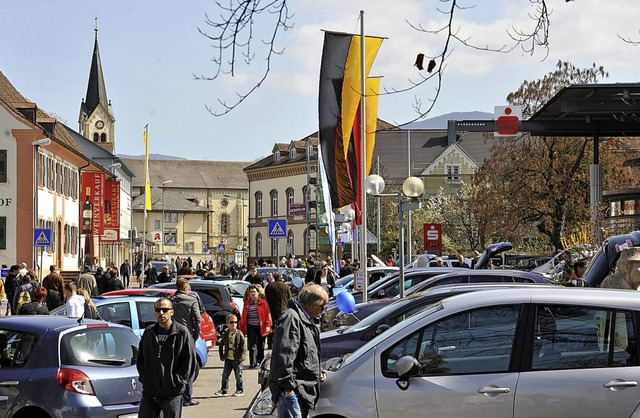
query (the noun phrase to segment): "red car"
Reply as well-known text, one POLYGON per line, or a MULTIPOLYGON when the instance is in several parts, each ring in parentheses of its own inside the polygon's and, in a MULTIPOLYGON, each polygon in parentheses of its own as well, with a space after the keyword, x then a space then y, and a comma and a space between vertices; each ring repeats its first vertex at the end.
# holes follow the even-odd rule
MULTIPOLYGON (((204 306, 197 292, 193 291, 189 291, 188 294, 196 298, 199 304, 201 316, 201 321, 200 336, 205 342, 209 350, 216 346, 217 338, 215 325, 209 314, 205 311, 204 306)), ((162 296, 170 298, 175 294, 176 289, 162 289, 146 288, 142 289, 138 288, 131 288, 127 289, 117 290, 103 293, 99 296, 121 296, 132 295, 139 296, 162 297, 162 296)))

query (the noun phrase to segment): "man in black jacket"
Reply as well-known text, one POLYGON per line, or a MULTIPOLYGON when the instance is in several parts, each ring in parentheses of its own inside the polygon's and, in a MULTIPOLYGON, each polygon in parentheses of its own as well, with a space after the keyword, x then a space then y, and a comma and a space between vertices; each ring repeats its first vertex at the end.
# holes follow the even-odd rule
POLYGON ((316 284, 309 284, 302 288, 296 300, 292 299, 288 301, 288 308, 282 313, 274 331, 273 347, 270 368, 269 385, 273 399, 278 409, 278 417, 295 416, 307 417, 310 409, 315 409, 319 393, 319 385, 326 380, 326 374, 322 371, 320 361, 320 341, 319 330, 313 319, 321 315, 328 302, 328 295, 322 287, 316 284))
POLYGON ((180 418, 182 409, 182 397, 196 362, 193 339, 189 330, 185 327, 172 320, 173 312, 173 303, 168 298, 161 298, 154 304, 157 323, 146 328, 140 342, 137 360, 137 367, 140 381, 143 385, 143 391, 138 414, 138 418, 157 418, 161 411, 165 418, 180 418))

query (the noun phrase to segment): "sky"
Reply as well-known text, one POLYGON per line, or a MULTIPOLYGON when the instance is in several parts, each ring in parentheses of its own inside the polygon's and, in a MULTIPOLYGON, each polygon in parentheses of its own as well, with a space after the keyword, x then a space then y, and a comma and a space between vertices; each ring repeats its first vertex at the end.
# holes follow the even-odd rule
MULTIPOLYGON (((92 0, 23 0, 0 2, 0 69, 24 96, 77 131, 80 104, 86 93, 97 19, 98 39, 108 98, 112 104, 116 120, 116 154, 143 155, 142 131, 149 124, 150 152, 196 160, 253 161, 270 154, 274 145, 304 138, 318 130, 317 92, 324 30, 356 33, 360 31, 359 12, 364 11, 365 34, 386 37, 370 74, 382 76, 382 89, 403 89, 421 77, 413 65, 418 52, 433 57, 442 49, 442 37, 414 30, 409 24, 430 29, 443 27, 448 17, 437 11, 449 5, 441 0, 287 0, 293 26, 278 38, 275 46, 284 53, 274 56, 270 74, 260 88, 228 115, 215 117, 207 109, 221 110, 217 100, 233 101, 237 93, 248 90, 260 77, 264 63, 260 40, 266 37, 270 15, 264 14, 257 18, 253 62, 248 66, 239 63, 233 78, 228 73, 213 81, 195 80, 193 74, 209 76, 215 73, 213 44, 197 30, 210 31, 204 19, 221 13, 213 0, 92 0)), ((623 42, 620 37, 640 40, 640 11, 636 0, 603 1, 599 0, 548 0, 551 16, 549 51, 539 48, 532 54, 517 48, 508 53, 494 53, 452 44, 441 93, 429 117, 455 112, 474 111, 494 112, 494 106, 506 105, 506 96, 527 80, 536 80, 553 71, 558 61, 568 61, 580 68, 601 65, 611 74, 604 82, 639 82, 640 70, 636 60, 640 47, 623 42)), ((460 37, 478 45, 495 48, 513 44, 506 30, 513 28, 531 29, 533 23, 528 16, 535 9, 529 0, 460 0, 454 25, 460 37)), ((433 83, 417 90, 380 97, 378 117, 390 123, 401 124, 417 118, 413 106, 417 99, 427 106, 435 93, 433 83)))

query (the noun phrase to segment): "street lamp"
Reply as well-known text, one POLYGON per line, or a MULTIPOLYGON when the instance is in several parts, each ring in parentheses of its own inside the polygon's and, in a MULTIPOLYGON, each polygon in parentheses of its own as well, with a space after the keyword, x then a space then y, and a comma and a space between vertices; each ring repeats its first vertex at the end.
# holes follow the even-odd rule
MULTIPOLYGON (((38 206, 39 204, 38 194, 39 196, 38 187, 40 172, 40 167, 39 146, 47 146, 51 144, 51 138, 44 138, 32 142, 33 148, 34 146, 35 160, 33 185, 34 197, 34 215, 33 224, 35 229, 39 227, 38 223, 39 221, 38 216, 39 210, 38 206)), ((39 267, 40 280, 42 281, 43 246, 41 247, 40 268, 39 267)), ((34 266, 38 265, 37 260, 37 251, 34 251, 33 258, 34 263, 33 264, 34 266)))
POLYGON ((398 201, 399 246, 400 255, 399 274, 399 282, 400 298, 403 298, 405 293, 404 284, 404 266, 405 262, 404 257, 404 213, 421 207, 421 201, 418 199, 424 194, 424 184, 422 180, 416 177, 408 177, 403 183, 401 193, 393 194, 383 194, 385 183, 382 177, 374 174, 367 177, 365 181, 365 188, 367 193, 374 196, 387 197, 397 197, 398 201))
POLYGON ((166 180, 161 183, 162 187, 162 210, 161 231, 162 229, 161 238, 161 257, 164 257, 164 251, 165 231, 164 225, 165 217, 165 201, 164 197, 165 189, 166 186, 171 184, 174 182, 171 180, 166 180))

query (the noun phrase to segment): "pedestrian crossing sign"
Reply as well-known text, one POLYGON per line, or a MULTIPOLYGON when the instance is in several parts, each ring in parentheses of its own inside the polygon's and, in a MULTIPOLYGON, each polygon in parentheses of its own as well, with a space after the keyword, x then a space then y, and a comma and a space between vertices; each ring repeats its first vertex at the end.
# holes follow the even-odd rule
POLYGON ((42 247, 51 245, 51 228, 34 228, 34 241, 33 241, 35 246, 42 246, 42 247))
POLYGON ((273 239, 286 238, 287 234, 287 219, 268 219, 268 238, 273 239))

